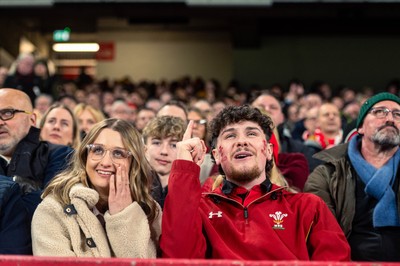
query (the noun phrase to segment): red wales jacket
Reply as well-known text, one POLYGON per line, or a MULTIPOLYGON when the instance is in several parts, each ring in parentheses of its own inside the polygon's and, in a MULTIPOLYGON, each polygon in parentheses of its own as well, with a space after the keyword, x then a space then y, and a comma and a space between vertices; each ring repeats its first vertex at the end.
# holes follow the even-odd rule
POLYGON ((288 192, 282 188, 271 184, 268 180, 262 184, 255 186, 249 191, 244 188, 236 186, 228 182, 212 191, 202 192, 199 180, 200 167, 191 161, 177 160, 173 163, 169 181, 169 190, 163 211, 161 245, 163 257, 168 258, 203 258, 249 260, 314 260, 345 261, 350 259, 350 249, 344 234, 326 205, 320 198, 312 194, 301 193, 295 194, 288 192))

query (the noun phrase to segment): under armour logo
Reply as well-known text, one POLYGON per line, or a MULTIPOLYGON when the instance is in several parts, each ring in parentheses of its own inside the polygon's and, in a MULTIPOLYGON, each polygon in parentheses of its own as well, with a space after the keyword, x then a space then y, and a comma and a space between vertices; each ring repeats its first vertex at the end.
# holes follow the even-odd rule
POLYGON ((221 216, 222 218, 222 211, 219 211, 214 213, 212 212, 209 213, 209 218, 212 219, 214 215, 215 216, 216 216, 220 218, 221 216))

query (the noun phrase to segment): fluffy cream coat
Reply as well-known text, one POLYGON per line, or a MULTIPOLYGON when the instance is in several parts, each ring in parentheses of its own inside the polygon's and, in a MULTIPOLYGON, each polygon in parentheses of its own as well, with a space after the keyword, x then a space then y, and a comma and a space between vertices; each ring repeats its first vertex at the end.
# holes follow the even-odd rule
MULTIPOLYGON (((50 195, 45 198, 36 210, 32 222, 32 240, 33 254, 41 256, 66 256, 89 257, 121 257, 144 258, 156 258, 157 245, 151 238, 151 233, 147 217, 137 202, 134 202, 118 214, 111 215, 107 211, 104 216, 106 224, 105 230, 92 210, 99 199, 99 195, 95 190, 85 187, 81 184, 73 186, 69 194, 72 204, 76 210, 76 214, 72 214, 65 211, 66 207, 61 205, 54 197, 50 195)), ((157 244, 161 231, 161 210, 159 210, 159 214, 152 225, 156 238, 157 244)))

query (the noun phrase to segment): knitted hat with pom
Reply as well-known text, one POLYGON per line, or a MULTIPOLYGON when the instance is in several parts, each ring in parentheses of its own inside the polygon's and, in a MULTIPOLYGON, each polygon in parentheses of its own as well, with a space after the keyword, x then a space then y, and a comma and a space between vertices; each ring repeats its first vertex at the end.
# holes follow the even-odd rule
POLYGON ((376 103, 387 100, 396 102, 396 103, 400 104, 400 98, 394 94, 386 92, 382 92, 373 96, 364 102, 361 107, 360 110, 357 121, 356 128, 358 129, 362 124, 365 117, 369 111, 376 103))

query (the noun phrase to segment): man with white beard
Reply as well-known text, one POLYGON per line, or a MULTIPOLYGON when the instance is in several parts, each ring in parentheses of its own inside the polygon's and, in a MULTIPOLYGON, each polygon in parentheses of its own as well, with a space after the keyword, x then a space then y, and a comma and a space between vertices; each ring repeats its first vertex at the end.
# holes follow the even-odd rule
POLYGON ((356 126, 358 134, 347 143, 320 152, 314 156, 324 161, 324 165, 319 166, 311 173, 303 191, 315 193, 326 202, 342 228, 349 242, 352 252, 352 261, 400 261, 400 254, 398 250, 400 246, 400 180, 399 164, 400 160, 400 98, 393 94, 385 92, 376 95, 367 100, 361 107, 356 126))

